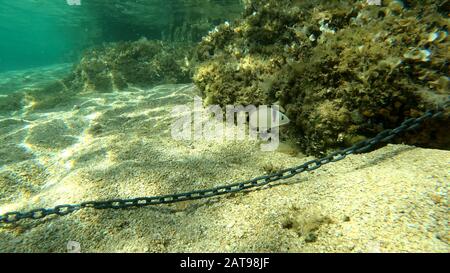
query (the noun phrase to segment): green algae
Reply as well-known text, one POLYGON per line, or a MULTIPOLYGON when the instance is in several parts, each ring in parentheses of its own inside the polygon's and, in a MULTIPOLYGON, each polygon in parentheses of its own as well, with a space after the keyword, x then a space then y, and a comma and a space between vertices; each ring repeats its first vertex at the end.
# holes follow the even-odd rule
POLYGON ((75 71, 75 77, 81 84, 85 90, 105 92, 125 89, 128 85, 147 86, 160 84, 179 83, 186 83, 190 81, 189 53, 189 46, 185 44, 177 46, 159 41, 155 41, 144 39, 134 42, 126 42, 114 43, 87 51, 82 58, 75 71))

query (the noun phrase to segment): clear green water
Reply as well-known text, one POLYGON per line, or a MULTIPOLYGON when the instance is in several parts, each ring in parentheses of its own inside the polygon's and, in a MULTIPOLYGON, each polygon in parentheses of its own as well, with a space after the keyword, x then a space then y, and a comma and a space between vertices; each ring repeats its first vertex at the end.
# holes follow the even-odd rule
POLYGON ((215 25, 234 18, 240 14, 242 9, 240 0, 80 0, 81 5, 68 5, 78 0, 0 0, 0 72, 8 71, 75 61, 84 49, 106 42, 131 41, 144 37, 149 39, 182 40, 197 40, 215 25), (175 33, 184 33, 181 36, 175 33))

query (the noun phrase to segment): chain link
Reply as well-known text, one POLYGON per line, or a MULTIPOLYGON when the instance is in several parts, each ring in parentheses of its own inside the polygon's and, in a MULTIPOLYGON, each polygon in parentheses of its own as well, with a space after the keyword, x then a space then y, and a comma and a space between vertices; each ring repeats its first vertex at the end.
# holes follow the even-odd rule
MULTIPOLYGON (((315 170, 326 164, 339 161, 352 154, 366 152, 370 150, 378 144, 387 142, 400 133, 416 129, 426 120, 436 118, 444 114, 444 110, 438 111, 430 111, 417 118, 412 118, 405 120, 398 128, 384 130, 371 139, 361 141, 348 148, 336 151, 322 158, 309 161, 298 166, 285 169, 269 175, 260 176, 246 181, 205 189, 176 194, 148 197, 141 197, 130 199, 116 199, 101 201, 90 201, 72 205, 68 204, 64 205, 60 205, 50 209, 42 208, 36 209, 26 212, 10 212, 0 216, 0 223, 12 223, 17 222, 23 219, 41 219, 53 214, 61 216, 66 215, 85 208, 102 209, 121 209, 135 207, 141 207, 160 204, 166 204, 190 200, 200 199, 232 193, 239 192, 250 188, 261 187, 276 181, 290 178, 301 173, 315 170)), ((443 109, 450 108, 450 100, 443 104, 443 109)))

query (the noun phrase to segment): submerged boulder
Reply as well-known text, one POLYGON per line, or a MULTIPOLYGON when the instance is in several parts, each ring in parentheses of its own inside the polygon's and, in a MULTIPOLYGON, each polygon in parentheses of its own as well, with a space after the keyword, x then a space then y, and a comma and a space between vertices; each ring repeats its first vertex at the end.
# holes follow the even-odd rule
POLYGON ((161 41, 142 39, 138 41, 115 43, 87 51, 81 59, 74 72, 76 79, 85 91, 94 91, 107 92, 115 90, 121 90, 129 85, 144 86, 150 86, 158 84, 177 83, 185 83, 190 81, 191 76, 188 58, 190 49, 187 45, 178 46, 166 44, 161 41))
MULTIPOLYGON (((256 104, 270 104, 279 102, 292 122, 288 134, 298 140, 302 149, 309 154, 319 154, 341 147, 348 146, 388 128, 393 128, 407 118, 420 116, 426 109, 435 108, 449 96, 449 47, 448 28, 450 21, 445 7, 449 1, 383 1, 381 6, 371 4, 367 1, 247 0, 243 18, 231 24, 222 24, 208 34, 197 47, 195 55, 198 65, 193 78, 209 104, 256 104)), ((449 127, 449 117, 448 112, 443 118, 426 123, 420 134, 409 134, 400 139, 409 143, 440 148, 450 148, 449 127)))

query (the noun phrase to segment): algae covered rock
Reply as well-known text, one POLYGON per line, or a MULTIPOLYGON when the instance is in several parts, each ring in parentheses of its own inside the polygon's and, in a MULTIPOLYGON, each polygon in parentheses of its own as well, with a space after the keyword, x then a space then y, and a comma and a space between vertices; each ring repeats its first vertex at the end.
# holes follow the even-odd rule
MULTIPOLYGON (((421 115, 426 109, 434 108, 449 96, 449 47, 448 28, 450 21, 444 7, 449 1, 383 1, 381 6, 369 5, 367 1, 342 1, 248 0, 243 18, 231 24, 223 24, 206 36, 198 46, 195 54, 198 64, 194 77, 195 82, 201 90, 208 103, 224 105, 229 104, 271 104, 278 101, 286 110, 287 116, 292 120, 290 133, 307 153, 318 154, 341 147, 347 146, 384 130, 399 125, 404 119, 421 115)), ((449 118, 447 113, 442 119, 427 123, 421 133, 406 135, 401 141, 431 147, 450 148, 448 133, 449 118)))
POLYGON ((154 41, 142 39, 135 42, 123 42, 110 44, 87 51, 82 58, 74 73, 77 80, 82 84, 85 91, 94 91, 107 92, 117 90, 121 90, 129 85, 148 86, 165 83, 185 83, 190 81, 190 68, 188 59, 189 53, 189 46, 185 45, 178 47, 166 44, 161 41, 154 41))

